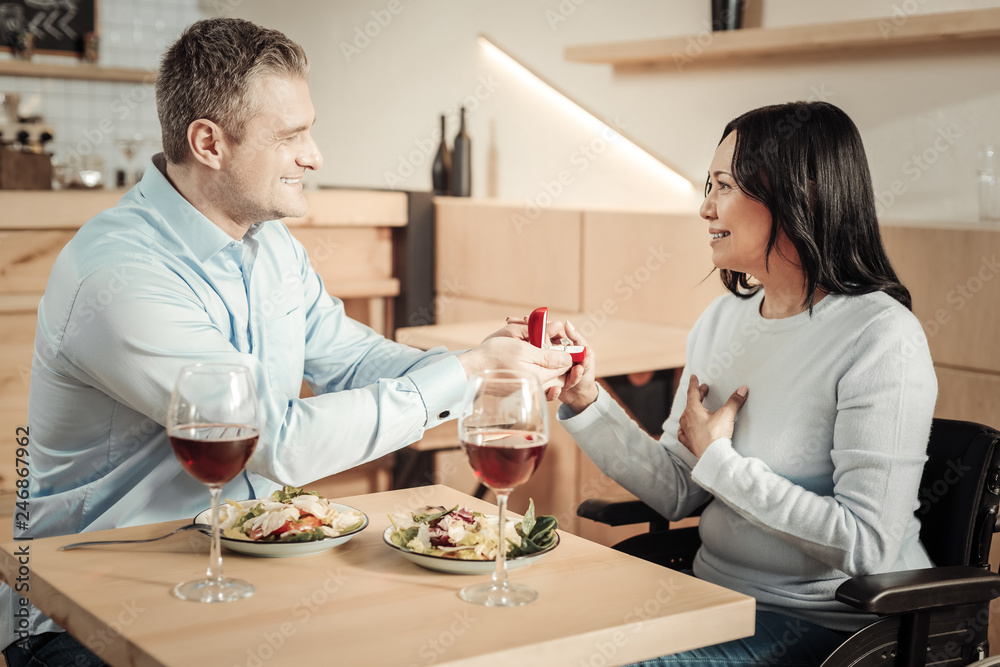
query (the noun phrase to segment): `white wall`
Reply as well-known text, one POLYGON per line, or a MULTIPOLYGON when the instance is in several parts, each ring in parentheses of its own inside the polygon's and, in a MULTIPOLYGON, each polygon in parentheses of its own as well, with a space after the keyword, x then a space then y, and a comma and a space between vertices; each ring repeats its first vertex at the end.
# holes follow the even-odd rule
MULTIPOLYGON (((304 45, 313 63, 311 85, 319 119, 315 132, 327 160, 318 180, 325 184, 429 189, 429 157, 410 173, 406 164, 423 161, 421 147, 430 152, 439 111, 453 111, 463 98, 480 94, 468 123, 474 149, 473 195, 546 204, 560 172, 568 183, 554 199, 554 205, 693 210, 699 201, 698 188, 684 195, 649 168, 629 159, 621 142, 612 141, 602 153, 581 159, 581 146, 602 146, 595 134, 492 61, 475 38, 485 32, 516 57, 696 179, 704 173, 725 122, 754 106, 820 95, 845 109, 860 127, 868 149, 877 194, 881 192, 887 219, 970 221, 976 219, 975 178, 978 146, 987 141, 1000 142, 1000 51, 855 58, 844 60, 811 60, 639 72, 616 72, 611 66, 570 63, 562 58, 566 45, 700 33, 707 29, 709 0, 542 0, 468 1, 358 0, 353 2, 244 0, 231 13, 282 30, 304 45), (894 181, 902 195, 889 194, 894 181), (357 38, 367 28, 375 37, 357 38)), ((765 27, 1000 6, 998 0, 760 0, 765 27)))

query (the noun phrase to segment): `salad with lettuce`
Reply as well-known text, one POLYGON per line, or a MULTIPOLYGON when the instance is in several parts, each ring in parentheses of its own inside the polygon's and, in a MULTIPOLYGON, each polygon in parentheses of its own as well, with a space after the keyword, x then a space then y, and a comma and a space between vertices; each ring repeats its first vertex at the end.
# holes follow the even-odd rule
MULTIPOLYGON (((394 530, 390 531, 390 539, 395 545, 412 552, 445 558, 465 560, 495 560, 499 544, 498 516, 483 514, 458 505, 449 509, 442 507, 427 507, 420 511, 407 514, 388 514, 394 530)), ((557 519, 552 515, 535 516, 533 500, 529 500, 529 508, 520 522, 507 521, 505 528, 507 543, 506 558, 516 558, 533 554, 548 548, 556 543, 557 519)))
POLYGON ((315 541, 348 533, 362 527, 365 520, 363 514, 357 510, 341 511, 331 506, 328 500, 317 493, 287 486, 274 492, 269 499, 262 499, 251 505, 226 500, 220 507, 220 527, 222 536, 232 539, 257 542, 302 542, 315 541))

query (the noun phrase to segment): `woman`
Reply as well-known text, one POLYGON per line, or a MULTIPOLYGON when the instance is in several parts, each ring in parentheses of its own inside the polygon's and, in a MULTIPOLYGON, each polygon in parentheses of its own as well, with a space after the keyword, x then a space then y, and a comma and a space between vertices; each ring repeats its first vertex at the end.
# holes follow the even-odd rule
MULTIPOLYGON (((712 161, 700 214, 706 221, 713 262, 729 292, 709 305, 689 334, 684 374, 660 441, 647 436, 595 382, 593 356, 570 375, 580 383, 562 393, 559 420, 600 468, 672 521, 707 503, 699 525, 703 544, 692 567, 696 576, 757 598, 757 631, 754 637, 650 661, 649 665, 712 664, 819 664, 844 638, 873 619, 835 600, 834 590, 849 576, 932 566, 918 538, 917 495, 937 390, 934 370, 919 323, 911 313, 909 293, 896 278, 880 239, 869 170, 858 130, 844 112, 828 103, 794 103, 751 110, 728 124, 712 161)), ((587 342, 568 324, 568 333, 577 345, 587 342)))

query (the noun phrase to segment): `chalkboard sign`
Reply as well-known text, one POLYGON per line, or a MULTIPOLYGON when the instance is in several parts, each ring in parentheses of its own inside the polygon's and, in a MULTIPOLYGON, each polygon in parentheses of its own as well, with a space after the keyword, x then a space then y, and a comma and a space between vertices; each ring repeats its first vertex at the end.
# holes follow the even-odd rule
POLYGON ((34 50, 38 53, 69 55, 81 55, 84 50, 84 37, 87 33, 96 31, 97 21, 97 0, 0 0, 0 50, 11 51, 14 43, 26 30, 34 34, 34 50))

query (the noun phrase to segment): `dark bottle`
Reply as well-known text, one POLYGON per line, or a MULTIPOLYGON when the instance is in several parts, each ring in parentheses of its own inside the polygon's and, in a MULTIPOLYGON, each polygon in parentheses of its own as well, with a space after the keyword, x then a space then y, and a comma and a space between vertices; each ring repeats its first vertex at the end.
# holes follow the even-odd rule
POLYGON ((712 31, 733 30, 741 28, 743 20, 744 5, 746 4, 745 0, 712 0, 712 31))
POLYGON ((439 146, 432 165, 432 184, 434 195, 445 195, 449 194, 449 183, 451 175, 451 156, 447 146, 445 132, 445 115, 441 114, 440 119, 441 136, 439 146))
POLYGON ((460 128, 453 141, 452 170, 450 182, 452 195, 467 197, 471 195, 471 150, 469 137, 465 130, 465 110, 463 106, 460 111, 460 128))

